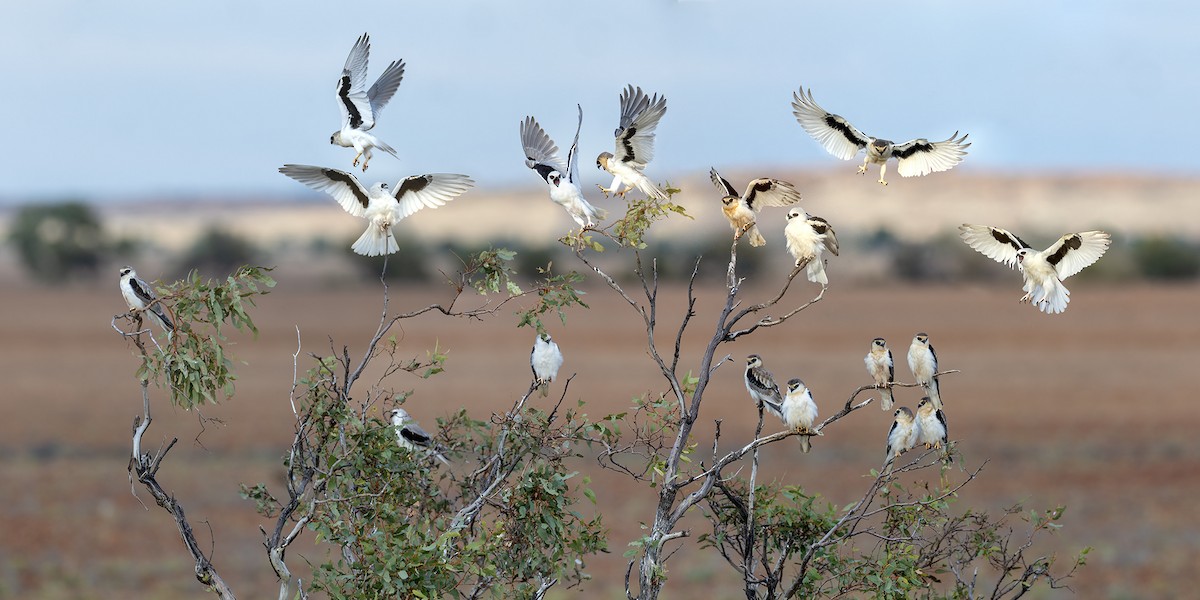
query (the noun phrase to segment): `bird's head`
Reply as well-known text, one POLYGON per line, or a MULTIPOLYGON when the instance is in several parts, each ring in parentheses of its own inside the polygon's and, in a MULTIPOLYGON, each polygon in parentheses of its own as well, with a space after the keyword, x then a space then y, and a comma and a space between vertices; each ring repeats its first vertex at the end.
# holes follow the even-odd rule
POLYGON ((755 368, 760 366, 763 364, 761 359, 759 355, 753 354, 747 357, 746 362, 747 366, 751 368, 755 368))
POLYGON ((391 411, 391 418, 394 425, 402 425, 410 419, 409 414, 402 408, 396 408, 391 411))
POLYGON ((734 206, 738 204, 740 200, 737 196, 726 195, 721 200, 722 204, 726 207, 730 207, 734 206))
POLYGON ((895 419, 898 421, 911 421, 913 418, 913 414, 911 410, 907 407, 899 407, 894 413, 895 419))
POLYGON ((604 152, 597 156, 596 164, 598 169, 609 170, 609 166, 608 166, 610 159, 612 159, 614 155, 608 152, 604 152))
POLYGON ((803 392, 805 388, 805 384, 801 379, 797 378, 791 378, 787 383, 787 387, 788 393, 792 393, 803 392))
POLYGON ((886 341, 882 338, 875 338, 872 342, 873 347, 877 348, 882 349, 886 347, 886 341))
POLYGON ((1016 259, 1018 263, 1023 263, 1023 260, 1028 253, 1030 252, 1030 248, 1022 248, 1017 251, 1016 255, 1016 259))
POLYGON ((547 181, 556 187, 560 186, 562 178, 562 174, 557 171, 552 171, 547 177, 547 181))
POLYGON ((914 338, 914 342, 923 345, 928 345, 928 341, 929 337, 927 333, 922 332, 917 334, 914 338))
POLYGON ((548 343, 552 342, 552 338, 550 334, 548 333, 543 333, 539 335, 539 339, 543 342, 548 344, 548 343))
POLYGON ((787 220, 791 220, 798 217, 803 218, 806 214, 804 210, 799 208, 791 208, 787 214, 787 220))
POLYGON ((390 194, 390 186, 386 183, 382 182, 378 182, 372 186, 376 191, 385 193, 390 194))
POLYGON ((130 266, 125 266, 120 269, 119 273, 122 278, 129 276, 136 276, 134 270, 130 266))
POLYGON ((928 396, 924 396, 920 401, 917 408, 917 413, 921 413, 932 409, 933 406, 928 396), (927 410, 926 407, 930 407, 927 410))
POLYGON ((892 146, 892 142, 884 139, 872 139, 870 143, 873 149, 877 152, 882 153, 892 146))
POLYGON ((337 131, 332 134, 330 138, 330 143, 333 145, 337 145, 338 142, 340 138, 340 131, 337 131))

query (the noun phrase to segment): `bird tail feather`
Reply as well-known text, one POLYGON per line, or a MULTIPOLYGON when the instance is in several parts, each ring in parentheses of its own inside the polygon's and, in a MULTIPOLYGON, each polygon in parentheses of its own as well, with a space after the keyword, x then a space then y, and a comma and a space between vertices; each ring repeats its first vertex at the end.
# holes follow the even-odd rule
POLYGON ((811 435, 801 435, 799 437, 801 448, 802 453, 808 454, 811 450, 811 435))
POLYGON ((761 234, 757 226, 753 224, 747 232, 751 246, 758 247, 764 246, 766 242, 765 238, 761 234))
POLYGON ((828 280, 824 266, 824 262, 819 255, 810 261, 806 268, 807 274, 807 278, 812 282, 820 283, 822 285, 828 285, 828 280))
POLYGON ((890 410, 893 404, 893 398, 892 391, 886 388, 881 390, 881 409, 886 411, 890 410))
POLYGON ((395 158, 399 158, 396 150, 389 145, 377 139, 375 145, 376 148, 381 150, 390 154, 395 158))
POLYGON ((378 256, 398 252, 398 245, 390 229, 371 223, 364 232, 352 246, 352 250, 356 253, 367 256, 378 256))
POLYGON ((927 389, 929 397, 933 405, 936 410, 942 410, 942 402, 940 399, 940 392, 938 378, 934 377, 927 389))

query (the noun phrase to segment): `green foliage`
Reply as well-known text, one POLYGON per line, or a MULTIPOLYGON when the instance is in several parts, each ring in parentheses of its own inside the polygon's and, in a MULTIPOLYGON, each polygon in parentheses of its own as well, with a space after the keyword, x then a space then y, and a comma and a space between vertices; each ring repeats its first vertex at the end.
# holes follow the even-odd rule
POLYGON ((157 288, 160 301, 166 308, 176 326, 175 332, 155 351, 142 352, 142 363, 135 375, 141 380, 151 380, 167 388, 172 403, 185 409, 216 402, 222 396, 226 398, 233 396, 235 376, 231 369, 231 362, 223 346, 226 340, 224 326, 231 325, 238 330, 248 330, 257 335, 257 330, 247 310, 254 305, 256 296, 268 293, 259 287, 271 288, 276 284, 267 274, 268 268, 244 266, 222 281, 202 280, 197 272, 190 273, 188 277, 164 288, 157 288))
POLYGON ((551 264, 537 270, 546 277, 535 284, 539 302, 532 308, 518 312, 518 327, 533 326, 539 334, 545 333, 545 329, 541 316, 553 310, 565 326, 566 323, 566 309, 572 306, 589 307, 580 297, 584 292, 574 287, 583 281, 583 276, 574 271, 561 275, 550 275, 551 264))
POLYGON ((42 282, 61 283, 74 274, 81 273, 90 275, 95 273, 106 250, 100 219, 89 205, 79 202, 61 202, 50 204, 25 205, 18 210, 10 226, 9 239, 14 245, 27 274, 42 282))
MULTIPOLYGON (((645 234, 652 224, 673 214, 678 214, 691 218, 682 206, 675 203, 671 200, 680 190, 667 185, 665 189, 668 196, 668 200, 658 200, 651 198, 640 198, 636 197, 629 199, 625 216, 615 222, 611 228, 613 239, 622 246, 637 249, 646 249, 645 234)), ((603 249, 592 248, 598 252, 603 249)))
POLYGON ((1200 248, 1176 237, 1158 236, 1139 239, 1133 245, 1133 257, 1139 272, 1146 278, 1158 280, 1174 280, 1195 279, 1200 272, 1200 248))
POLYGON ((177 261, 176 273, 184 273, 194 271, 211 275, 229 273, 241 265, 259 263, 261 253, 248 239, 216 226, 210 226, 201 235, 177 261))

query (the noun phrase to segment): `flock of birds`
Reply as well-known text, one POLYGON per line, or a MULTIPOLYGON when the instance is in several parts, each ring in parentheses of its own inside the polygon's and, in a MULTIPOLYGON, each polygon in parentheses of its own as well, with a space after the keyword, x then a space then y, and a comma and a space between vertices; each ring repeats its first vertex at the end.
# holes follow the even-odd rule
MULTIPOLYGON (((370 257, 398 252, 393 226, 424 208, 439 208, 472 188, 475 181, 463 174, 432 173, 407 177, 393 186, 381 181, 367 187, 349 171, 311 165, 285 164, 278 172, 334 198, 348 214, 369 221, 365 232, 350 246, 354 252, 370 257)), ((1051 315, 1065 311, 1070 295, 1062 281, 1100 259, 1112 241, 1105 231, 1070 232, 1041 252, 1017 236, 998 227, 962 224, 958 234, 971 248, 1022 273, 1025 295, 1020 299, 1051 315)), ((721 209, 733 229, 735 242, 745 235, 755 248, 765 245, 758 216, 764 207, 789 207, 784 233, 787 250, 811 282, 828 285, 824 254, 838 255, 839 246, 831 223, 800 208, 801 193, 789 182, 767 177, 751 180, 742 193, 712 168, 710 178, 721 194, 721 209)), ((879 184, 886 185, 887 162, 894 158, 902 178, 949 170, 961 162, 970 144, 957 132, 937 143, 920 137, 900 144, 865 134, 842 117, 824 110, 802 86, 790 103, 797 123, 829 153, 845 161, 865 152, 858 172, 864 175, 871 164, 880 165, 879 184)), ((355 41, 336 83, 336 101, 341 114, 341 128, 332 134, 329 143, 356 150, 351 165, 367 171, 374 148, 397 157, 396 151, 372 133, 383 110, 399 88, 406 68, 403 60, 391 61, 370 87, 366 84, 371 40, 366 32, 355 41)), ((644 173, 654 154, 655 130, 667 110, 666 99, 629 84, 619 97, 620 113, 613 152, 599 153, 595 166, 614 176, 609 187, 598 186, 603 194, 623 197, 634 189, 651 199, 664 200, 669 196, 644 173)), ((581 229, 598 226, 608 215, 585 198, 578 171, 582 107, 577 105, 579 118, 565 164, 554 141, 531 115, 521 120, 519 131, 526 166, 543 178, 552 201, 560 205, 581 229)), ((925 333, 915 336, 908 364, 928 393, 915 414, 905 407, 897 409, 888 444, 888 460, 919 443, 944 447, 945 420, 937 389, 935 356, 925 333)), ((795 430, 808 431, 816 417, 816 406, 808 389, 800 379, 791 379, 783 395, 757 354, 747 358, 746 385, 753 398, 795 430)), ((150 286, 138 278, 131 266, 120 270, 120 290, 132 313, 146 312, 170 335, 175 326, 150 286)), ((562 362, 562 353, 547 333, 537 336, 530 360, 536 387, 544 394, 562 362)), ((892 359, 884 341, 876 338, 866 362, 882 393, 884 410, 891 406, 892 359)), ((403 444, 430 447, 431 438, 399 407, 391 413, 403 444)), ((806 452, 810 446, 809 436, 801 436, 806 452)))

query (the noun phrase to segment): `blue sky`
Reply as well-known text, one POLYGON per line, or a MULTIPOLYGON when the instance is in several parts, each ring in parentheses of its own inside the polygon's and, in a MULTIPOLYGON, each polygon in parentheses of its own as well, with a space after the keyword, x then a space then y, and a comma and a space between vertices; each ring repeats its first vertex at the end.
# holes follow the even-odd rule
POLYGON ((1200 92, 1200 42, 1192 30, 1200 20, 1200 5, 1181 2, 909 1, 905 2, 666 1, 542 2, 359 2, 310 2, 143 2, 44 1, 24 3, 0 22, 0 83, 7 141, 0 167, 0 201, 70 195, 96 199, 166 195, 303 193, 300 187, 275 171, 290 161, 348 169, 353 152, 327 143, 340 118, 333 97, 334 81, 357 34, 372 34, 371 81, 389 60, 403 57, 408 64, 404 81, 375 131, 398 150, 401 161, 378 153, 365 179, 393 181, 411 173, 438 171, 470 173, 483 187, 534 184, 537 176, 523 166, 517 133, 520 118, 532 113, 562 147, 572 136, 577 102, 586 114, 581 141, 585 181, 600 183, 592 158, 611 147, 620 90, 630 82, 669 99, 649 173, 659 180, 703 170, 762 165, 852 169, 828 155, 795 124, 788 102, 799 85, 813 88, 817 101, 872 135, 900 141, 915 137, 942 139, 957 129, 971 133, 971 154, 960 168, 987 171, 1105 170, 1197 175, 1200 158, 1183 150, 1200 135, 1195 108, 1200 92))

